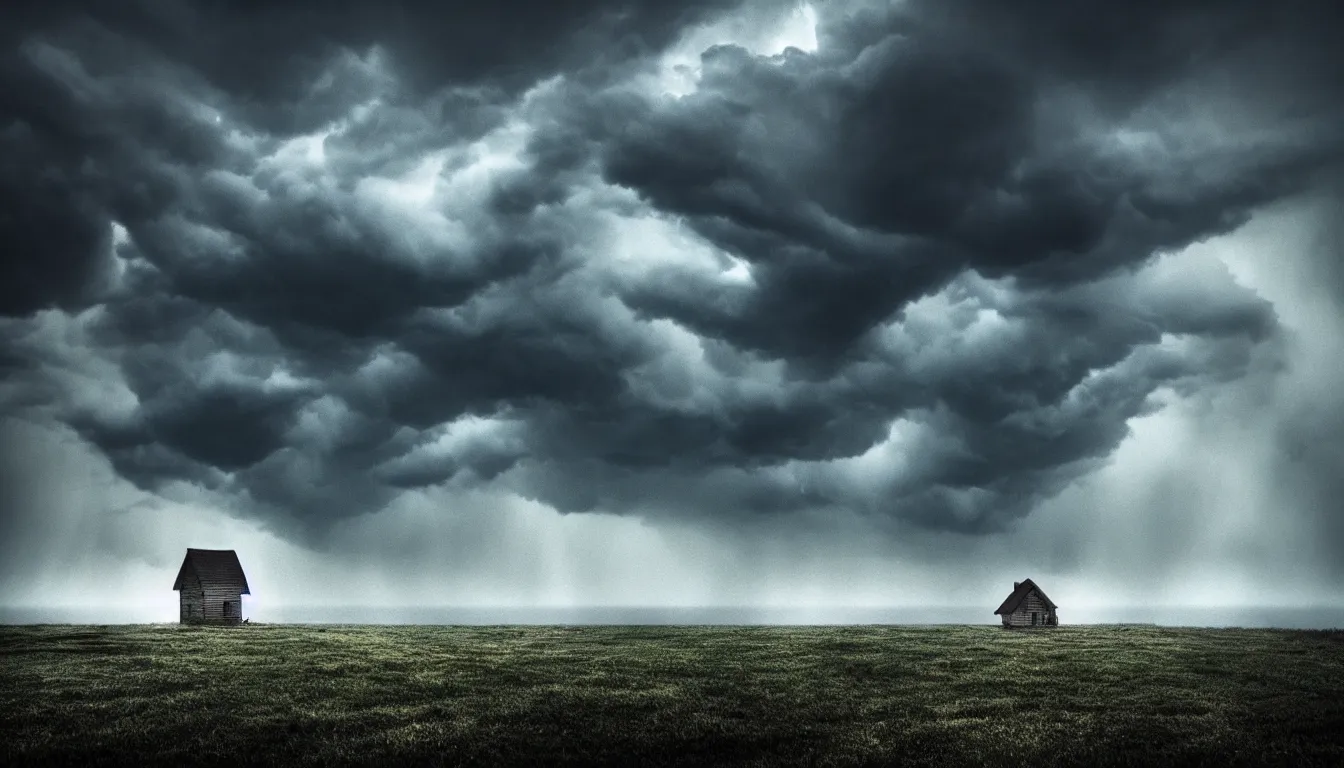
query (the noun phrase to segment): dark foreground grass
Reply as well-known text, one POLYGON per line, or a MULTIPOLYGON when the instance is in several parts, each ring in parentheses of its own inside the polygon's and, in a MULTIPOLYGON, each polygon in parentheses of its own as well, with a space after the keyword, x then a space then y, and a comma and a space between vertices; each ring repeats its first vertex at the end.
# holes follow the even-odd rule
POLYGON ((171 625, 128 627, 0 627, 0 748, 8 764, 148 765, 213 764, 636 765, 1245 765, 1344 766, 1344 632, 1096 627, 1010 632, 992 627, 581 627, 181 627, 171 625))

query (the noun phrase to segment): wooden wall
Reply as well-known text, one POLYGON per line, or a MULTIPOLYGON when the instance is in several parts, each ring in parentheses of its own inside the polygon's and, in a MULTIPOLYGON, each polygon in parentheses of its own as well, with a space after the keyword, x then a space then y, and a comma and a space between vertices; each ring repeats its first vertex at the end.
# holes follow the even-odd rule
POLYGON ((1015 612, 1002 617, 1004 626, 1019 627, 1031 627, 1031 613, 1035 611, 1038 615, 1038 626, 1047 626, 1046 619, 1051 613, 1050 608, 1039 596, 1037 592, 1031 591, 1026 597, 1015 612))
POLYGON ((180 621, 184 623, 239 623, 241 619, 241 586, 229 583, 210 583, 203 585, 194 574, 189 574, 183 579, 180 601, 181 608, 180 621), (225 602, 230 604, 226 615, 224 606, 225 602))
POLYGON ((187 623, 195 622, 204 620, 204 594, 199 581, 195 576, 189 574, 183 580, 180 593, 180 623, 187 623))
POLYGON ((231 584, 206 584, 204 590, 204 598, 205 616, 207 620, 216 621, 239 621, 241 617, 240 612, 240 605, 241 587, 231 584), (232 602, 230 616, 225 616, 223 604, 226 600, 232 602))

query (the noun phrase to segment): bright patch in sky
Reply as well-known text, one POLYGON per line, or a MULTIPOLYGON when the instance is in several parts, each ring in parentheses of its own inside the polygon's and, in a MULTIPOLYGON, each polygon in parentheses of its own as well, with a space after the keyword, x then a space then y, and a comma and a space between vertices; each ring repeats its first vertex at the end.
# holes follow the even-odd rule
POLYGON ((432 153, 421 160, 413 170, 397 179, 370 179, 365 181, 372 188, 376 188, 381 195, 406 207, 419 207, 425 205, 433 198, 444 163, 444 152, 432 153))
POLYGON ((685 268, 694 268, 709 273, 717 272, 725 267, 723 254, 697 236, 688 228, 669 216, 651 213, 641 216, 611 216, 610 253, 617 268, 629 269, 638 274, 653 266, 673 265, 685 268))
POLYGON ((664 55, 653 89, 658 93, 676 98, 690 94, 697 89, 701 71, 699 58, 706 50, 719 45, 737 45, 756 55, 769 57, 781 54, 790 47, 809 53, 817 50, 816 24, 817 18, 814 8, 809 4, 800 4, 784 14, 762 19, 729 19, 713 25, 699 28, 686 35, 664 55))
POLYGON ((810 53, 817 50, 816 26, 817 22, 816 12, 810 4, 805 4, 792 11, 783 27, 763 52, 769 55, 776 55, 791 47, 810 53))
POLYGON ((285 141, 277 151, 275 155, 276 159, 292 164, 306 163, 312 165, 322 165, 325 161, 325 139, 333 133, 331 129, 301 136, 285 141))
POLYGON ((722 272, 723 278, 730 282, 744 284, 750 284, 754 282, 749 263, 744 260, 732 256, 728 256, 732 263, 732 266, 722 272))
POLYGON ((485 204, 491 190, 491 184, 502 174, 523 169, 526 165, 522 157, 535 130, 527 122, 515 118, 467 147, 464 157, 454 163, 452 169, 442 180, 446 203, 463 215, 472 214, 474 207, 485 204))
POLYGON ((112 229, 112 244, 114 249, 118 249, 130 243, 129 233, 122 224, 114 221, 111 225, 112 229))

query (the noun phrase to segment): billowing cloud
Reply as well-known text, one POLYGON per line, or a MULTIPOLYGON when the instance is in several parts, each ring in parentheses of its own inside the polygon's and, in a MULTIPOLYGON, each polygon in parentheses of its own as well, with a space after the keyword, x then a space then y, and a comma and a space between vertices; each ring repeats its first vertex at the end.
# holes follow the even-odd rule
MULTIPOLYGON (((184 488, 289 535, 318 538, 342 520, 379 511, 411 491, 514 494, 565 512, 591 511, 737 527, 800 515, 968 533, 1001 532, 1109 461, 1135 419, 1273 367, 1288 341, 1275 308, 1216 258, 1189 247, 1236 230, 1265 206, 1317 188, 1344 151, 1341 67, 1330 4, 1166 3, 1111 4, 910 2, 723 5, 575 2, 450 13, 425 4, 247 5, 225 14, 212 3, 139 3, 33 11, 4 60, 0 230, 6 410, 70 425, 140 489, 170 496, 184 488)), ((1293 440, 1324 445, 1339 424, 1317 418, 1287 429, 1293 440)), ((1335 456, 1315 451, 1304 473, 1325 477, 1335 456)))

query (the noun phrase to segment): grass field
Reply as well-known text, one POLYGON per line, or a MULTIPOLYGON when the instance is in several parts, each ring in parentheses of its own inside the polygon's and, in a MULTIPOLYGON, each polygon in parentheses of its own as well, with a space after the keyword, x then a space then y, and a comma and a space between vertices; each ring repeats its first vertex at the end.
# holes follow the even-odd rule
POLYGON ((469 627, 254 625, 234 628, 161 626, 48 626, 0 628, 0 727, 7 764, 152 765, 200 764, 653 765, 1263 765, 1344 766, 1344 632, 1133 627, 1078 627, 1012 632, 993 627, 469 627))

